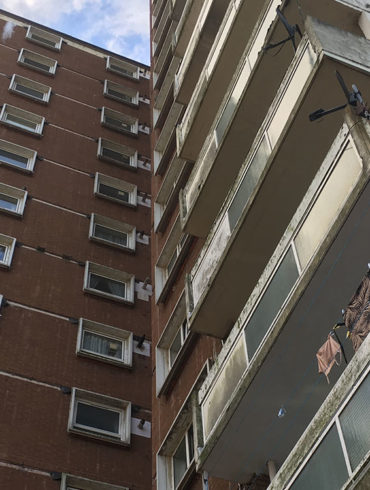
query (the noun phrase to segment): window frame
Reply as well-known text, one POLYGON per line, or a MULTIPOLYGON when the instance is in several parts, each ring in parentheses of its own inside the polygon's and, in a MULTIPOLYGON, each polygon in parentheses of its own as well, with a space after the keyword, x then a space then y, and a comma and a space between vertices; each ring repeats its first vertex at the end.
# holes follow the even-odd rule
POLYGON ((8 90, 13 93, 40 103, 43 104, 48 104, 50 99, 51 91, 51 87, 38 82, 32 80, 17 74, 13 74, 10 83, 8 90), (28 94, 17 89, 17 85, 22 85, 22 81, 24 86, 30 88, 43 94, 43 98, 41 99, 32 95, 28 94))
POLYGON ((102 216, 92 212, 90 220, 89 235, 90 240, 94 241, 126 251, 131 252, 135 252, 136 246, 136 228, 133 226, 126 223, 102 216), (102 238, 95 235, 96 229, 96 225, 99 225, 109 229, 123 234, 124 232, 127 236, 127 245, 122 245, 102 238))
POLYGON ((84 318, 80 318, 77 338, 76 351, 76 355, 92 358, 104 362, 128 368, 132 368, 133 346, 133 333, 126 330, 120 329, 113 326, 92 321, 84 318), (121 342, 122 348, 122 353, 121 358, 118 358, 100 353, 95 351, 91 351, 83 347, 84 332, 89 332, 98 335, 110 338, 111 340, 121 342))
POLYGON ((4 257, 1 259, 0 257, 0 267, 8 269, 10 268, 15 248, 16 244, 16 238, 6 235, 0 233, 0 246, 1 248, 5 248, 4 257))
POLYGON ((133 208, 137 206, 137 188, 135 185, 119 179, 97 172, 95 175, 94 186, 94 195, 117 203, 121 205, 127 206, 133 208), (122 192, 128 193, 129 197, 129 201, 127 202, 105 194, 100 191, 100 184, 102 184, 122 192))
POLYGON ((83 291, 88 293, 106 298, 119 302, 131 305, 134 305, 134 296, 135 276, 126 272, 108 267, 88 261, 86 261, 83 287, 83 291), (125 285, 125 291, 124 296, 120 296, 97 289, 90 286, 91 274, 113 281, 121 283, 125 285))
POLYGON ((63 41, 62 37, 49 32, 31 25, 29 25, 27 29, 26 35, 26 39, 31 42, 42 46, 48 49, 55 51, 60 52, 62 45, 62 41, 63 41), (48 43, 47 41, 54 42, 54 46, 48 43), (34 37, 34 35, 38 37, 34 37))
POLYGON ((61 480, 60 490, 131 490, 127 487, 121 486, 98 481, 85 478, 82 477, 64 473, 62 473, 61 480))
POLYGON ((57 64, 57 60, 53 59, 32 51, 24 48, 22 48, 18 57, 17 63, 21 65, 49 76, 54 76, 56 72, 57 64), (27 56, 28 54, 29 59, 39 63, 49 67, 49 70, 46 70, 40 67, 35 66, 26 62, 27 56))
POLYGON ((101 113, 101 125, 118 132, 128 135, 136 137, 138 136, 138 119, 123 113, 119 112, 107 107, 103 106, 101 113), (110 123, 105 119, 109 116, 111 119, 115 119, 119 122, 125 124, 131 128, 129 129, 123 127, 121 128, 117 125, 110 123))
POLYGON ((127 401, 73 387, 70 406, 68 422, 68 432, 112 442, 118 444, 129 446, 131 441, 131 403, 127 401), (115 412, 119 414, 119 429, 117 433, 108 431, 94 427, 76 423, 77 412, 78 408, 78 403, 82 403, 99 408, 115 412))
POLYGON ((37 152, 28 148, 10 142, 5 140, 0 140, 0 151, 2 150, 27 159, 27 163, 25 168, 12 163, 6 162, 2 160, 0 154, 0 166, 4 165, 19 171, 29 173, 33 172, 37 156, 37 152))
POLYGON ((44 117, 38 115, 17 107, 13 106, 9 104, 5 103, 2 107, 0 114, 0 122, 5 125, 14 129, 35 135, 41 137, 43 130, 45 121, 44 117), (14 116, 19 117, 35 125, 35 129, 28 128, 27 126, 19 125, 15 123, 8 119, 8 116, 14 116))
POLYGON ((4 208, 0 206, 0 212, 2 212, 20 217, 23 215, 28 194, 27 190, 20 189, 0 182, 0 194, 4 195, 17 200, 16 209, 14 210, 4 208))
POLYGON ((104 82, 103 95, 108 98, 121 102, 121 103, 136 107, 139 105, 139 92, 131 88, 127 87, 106 79, 104 82), (113 94, 112 91, 123 95, 123 98, 118 96, 113 94), (126 100, 124 97, 128 97, 132 100, 126 100))
POLYGON ((97 156, 101 160, 109 162, 121 167, 128 168, 128 169, 137 170, 137 166, 138 154, 136 150, 127 146, 99 137, 98 142, 97 156), (121 155, 129 158, 129 163, 124 162, 114 158, 114 157, 104 154, 105 149, 112 151, 121 155))
POLYGON ((112 72, 130 80, 134 80, 139 81, 139 67, 135 65, 120 59, 110 56, 108 56, 106 62, 106 70, 112 72))
POLYGON ((192 422, 185 431, 184 434, 176 448, 171 457, 171 474, 172 482, 174 490, 182 488, 182 482, 186 477, 189 471, 193 469, 195 464, 195 458, 194 435, 194 428, 192 422), (185 440, 186 458, 186 468, 177 485, 175 485, 175 475, 174 456, 184 440, 185 440), (193 432, 193 449, 192 447, 193 456, 190 460, 189 451, 190 444, 189 439, 189 433, 191 429, 193 432))

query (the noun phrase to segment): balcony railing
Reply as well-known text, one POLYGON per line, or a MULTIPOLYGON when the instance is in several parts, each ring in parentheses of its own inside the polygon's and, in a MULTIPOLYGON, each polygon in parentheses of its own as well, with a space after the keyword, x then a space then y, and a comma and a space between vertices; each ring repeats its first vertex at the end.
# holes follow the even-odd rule
MULTIPOLYGON (((259 132, 238 177, 227 198, 188 279, 188 314, 190 318, 190 330, 220 337, 226 336, 231 327, 231 319, 235 320, 243 307, 246 295, 250 294, 267 261, 314 176, 342 122, 342 114, 336 114, 325 132, 310 123, 308 116, 317 103, 316 95, 329 89, 329 66, 337 65, 343 72, 348 68, 331 59, 322 46, 314 45, 304 38, 259 132), (234 283, 233 288, 225 288, 220 296, 220 284, 234 283), (216 307, 222 305, 221 312, 216 307)), ((325 40, 337 38, 343 40, 341 31, 316 23, 318 32, 317 40, 323 29, 325 40)), ((346 76, 351 78, 355 76, 359 84, 366 86, 367 77, 349 69, 346 76)), ((198 166, 198 179, 194 177, 200 187, 204 174, 198 166)), ((216 143, 213 136, 208 148, 210 155, 216 143)), ((370 71, 370 58, 368 66, 363 65, 365 70, 370 71)), ((184 195, 179 204, 184 207, 184 195)), ((337 96, 333 93, 333 107, 337 96)), ((212 200, 212 194, 208 194, 208 199, 212 200)))

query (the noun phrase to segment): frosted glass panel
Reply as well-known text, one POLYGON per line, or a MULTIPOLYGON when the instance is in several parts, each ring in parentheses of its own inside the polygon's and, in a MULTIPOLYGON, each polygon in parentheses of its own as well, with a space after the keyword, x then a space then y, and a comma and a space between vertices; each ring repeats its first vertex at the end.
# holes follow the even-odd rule
POLYGON ((341 488, 343 484, 348 478, 348 474, 343 454, 341 448, 339 437, 335 424, 325 437, 292 486, 290 490, 337 490, 341 488))
POLYGON ((361 163, 351 141, 346 146, 335 167, 297 235, 295 242, 300 263, 302 268, 306 266, 315 251, 321 242, 325 237, 333 222, 348 198, 361 173, 361 163))
POLYGON ((258 149, 246 172, 240 185, 228 210, 228 215, 231 232, 233 230, 243 211, 245 206, 251 195, 254 189, 256 184, 260 177, 268 159, 270 153, 270 149, 265 137, 263 137, 258 149))
POLYGON ((370 449, 370 375, 368 375, 352 398, 347 406, 342 413, 339 418, 352 469, 353 471, 370 449))
POLYGON ((298 277, 298 272, 293 253, 290 247, 284 258, 277 270, 272 280, 266 290, 259 304, 249 320, 245 329, 245 335, 247 344, 248 358, 251 359, 261 342, 263 338, 282 306, 298 277))

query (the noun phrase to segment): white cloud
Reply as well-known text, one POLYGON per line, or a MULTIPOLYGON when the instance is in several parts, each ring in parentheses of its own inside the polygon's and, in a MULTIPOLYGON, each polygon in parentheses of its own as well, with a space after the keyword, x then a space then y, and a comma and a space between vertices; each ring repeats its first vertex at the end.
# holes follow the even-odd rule
POLYGON ((148 63, 149 57, 149 0, 19 0, 0 0, 0 8, 23 17, 48 26, 82 39, 131 58, 148 63))

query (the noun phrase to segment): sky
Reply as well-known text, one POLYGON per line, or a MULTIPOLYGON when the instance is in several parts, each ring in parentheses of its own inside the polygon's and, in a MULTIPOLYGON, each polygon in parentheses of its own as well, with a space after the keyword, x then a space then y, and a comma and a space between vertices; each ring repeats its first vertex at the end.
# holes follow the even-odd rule
POLYGON ((78 38, 140 62, 149 64, 149 0, 0 0, 0 9, 2 9, 78 38))

